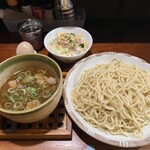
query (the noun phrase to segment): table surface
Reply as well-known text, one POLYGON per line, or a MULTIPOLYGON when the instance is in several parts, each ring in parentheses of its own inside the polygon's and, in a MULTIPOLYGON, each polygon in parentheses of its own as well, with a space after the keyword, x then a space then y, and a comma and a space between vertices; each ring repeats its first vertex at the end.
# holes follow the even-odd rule
MULTIPOLYGON (((70 140, 60 140, 62 141, 56 140, 43 140, 45 141, 38 140, 26 141, 28 140, 5 141, 7 140, 0 141, 0 150, 2 149, 7 150, 5 149, 18 150, 30 150, 28 149, 37 150, 82 150, 86 149, 87 144, 88 145, 92 145, 96 150, 100 149, 105 150, 125 150, 126 148, 123 148, 112 146, 96 140, 89 136, 85 133, 73 122, 73 126, 72 139, 70 140)), ((96 53, 112 51, 113 52, 121 52, 130 54, 141 58, 145 60, 149 63, 150 63, 150 43, 94 43, 90 51, 85 57, 92 54, 96 53)), ((6 59, 15 55, 16 53, 16 48, 18 43, 0 43, 0 62, 4 61, 6 59)), ((66 64, 56 60, 59 64, 62 70, 65 71, 69 71, 69 70, 74 64, 75 63, 70 64, 66 64)), ((150 145, 146 145, 148 146, 133 148, 128 148, 130 150, 148 150, 150 149, 150 145)), ((37 53, 40 53, 46 55, 53 58, 48 52, 47 50, 43 48, 42 50, 37 53)))

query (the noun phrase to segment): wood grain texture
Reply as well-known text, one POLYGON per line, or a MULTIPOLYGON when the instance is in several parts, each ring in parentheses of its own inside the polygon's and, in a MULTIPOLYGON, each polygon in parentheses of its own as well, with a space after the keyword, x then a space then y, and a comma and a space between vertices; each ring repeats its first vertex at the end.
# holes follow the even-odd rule
POLYGON ((49 116, 42 120, 34 123, 18 123, 10 120, 4 117, 0 116, 0 140, 36 140, 51 140, 67 140, 72 138, 72 123, 66 111, 64 104, 63 97, 62 97, 57 107, 56 108, 49 116))
MULTIPOLYGON (((21 140, 0 141, 0 150, 2 149, 9 150, 9 149, 14 150, 44 150, 63 150, 75 150, 85 150, 86 144, 94 146, 96 150, 101 150, 99 149, 106 150, 148 150, 150 149, 150 145, 145 146, 143 147, 131 148, 125 149, 127 148, 122 148, 109 145, 96 140, 89 136, 85 133, 73 122, 73 126, 72 139, 70 140, 25 140, 19 141, 21 140)), ((119 52, 130 53, 128 54, 134 55, 143 59, 150 63, 150 43, 94 43, 92 47, 91 46, 91 50, 85 57, 91 54, 108 51, 119 52)), ((15 55, 15 50, 16 48, 18 43, 14 44, 0 44, 0 62, 1 62, 10 57, 15 55)), ((65 64, 57 60, 56 61, 58 62, 62 69, 62 71, 67 71, 75 64, 65 64)), ((42 50, 38 52, 47 55, 51 57, 46 49, 42 50)))

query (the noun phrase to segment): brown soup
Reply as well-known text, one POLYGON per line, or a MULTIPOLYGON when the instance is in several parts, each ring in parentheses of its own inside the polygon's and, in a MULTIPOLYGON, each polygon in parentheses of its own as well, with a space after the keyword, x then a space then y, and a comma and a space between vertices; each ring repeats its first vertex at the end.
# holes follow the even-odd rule
POLYGON ((32 68, 28 69, 17 72, 9 78, 5 84, 4 84, 0 90, 0 107, 8 110, 15 111, 19 111, 31 109, 36 107, 43 103, 49 98, 51 97, 56 90, 58 86, 59 80, 57 76, 54 72, 49 72, 46 70, 39 68, 32 68))

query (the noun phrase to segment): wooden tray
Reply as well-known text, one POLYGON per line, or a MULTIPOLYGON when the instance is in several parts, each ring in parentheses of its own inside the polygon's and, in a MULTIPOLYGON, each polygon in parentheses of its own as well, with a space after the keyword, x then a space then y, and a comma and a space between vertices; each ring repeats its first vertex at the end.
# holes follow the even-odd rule
MULTIPOLYGON (((46 118, 45 119, 35 123, 18 123, 10 120, 2 116, 0 116, 0 139, 9 139, 13 140, 31 139, 71 139, 72 135, 72 124, 66 111, 64 104, 63 97, 61 97, 61 99, 56 109, 46 118)), ((66 74, 67 73, 63 72, 63 76, 65 79, 66 74)))

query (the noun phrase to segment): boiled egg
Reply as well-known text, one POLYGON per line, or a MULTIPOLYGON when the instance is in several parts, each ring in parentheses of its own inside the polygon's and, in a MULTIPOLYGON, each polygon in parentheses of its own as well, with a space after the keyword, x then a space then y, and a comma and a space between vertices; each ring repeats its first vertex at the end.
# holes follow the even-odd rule
POLYGON ((16 53, 17 55, 22 54, 35 53, 33 46, 28 42, 24 41, 20 43, 19 43, 16 49, 16 53))

